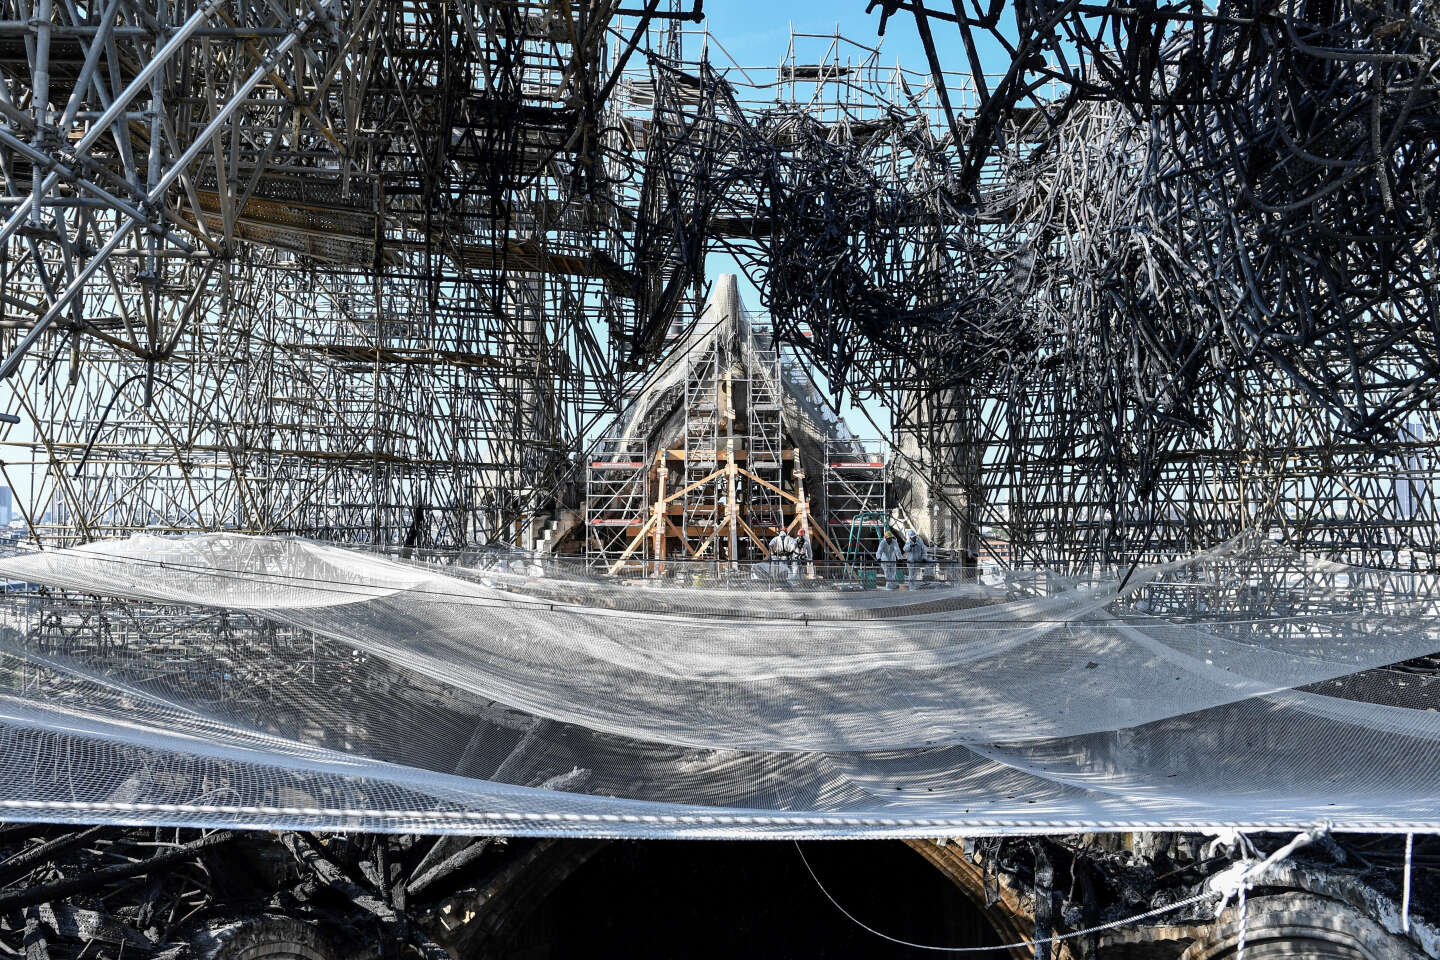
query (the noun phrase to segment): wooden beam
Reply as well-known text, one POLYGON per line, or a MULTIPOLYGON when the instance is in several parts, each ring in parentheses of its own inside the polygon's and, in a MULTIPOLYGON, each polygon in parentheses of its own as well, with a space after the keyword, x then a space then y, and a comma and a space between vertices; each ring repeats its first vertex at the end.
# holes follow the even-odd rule
MULTIPOLYGON (((667 529, 671 534, 678 538, 684 551, 693 558, 698 559, 698 555, 694 549, 690 547, 688 532, 676 527, 676 525, 666 517, 664 521, 667 529)), ((696 528, 695 536, 702 535, 703 532, 696 528)))
POLYGON ((738 569, 738 536, 737 521, 740 520, 737 501, 737 466, 732 460, 727 466, 727 489, 726 522, 730 552, 730 564, 732 569, 738 569))
POLYGON ((664 534, 664 525, 668 522, 665 516, 665 492, 668 476, 668 470, 663 452, 656 456, 657 488, 657 497, 654 503, 652 520, 654 524, 653 543, 653 552, 656 562, 655 573, 663 576, 665 566, 666 552, 666 538, 664 534))
POLYGON ((657 519, 653 516, 645 524, 611 567, 609 572, 613 575, 617 573, 620 568, 639 545, 643 543, 645 536, 657 519))
POLYGON ((738 570, 738 544, 737 463, 735 457, 735 439, 734 434, 735 412, 733 401, 733 383, 731 371, 725 373, 724 392, 727 451, 727 508, 729 556, 731 570, 738 570))
POLYGON ((760 550, 765 559, 769 560, 771 555, 766 542, 759 537, 745 520, 737 515, 737 521, 760 550))
POLYGON ((823 528, 819 526, 812 528, 812 533, 818 534, 832 552, 837 559, 843 561, 844 557, 842 552, 838 547, 825 532, 823 528))
POLYGON ((811 532, 809 518, 808 500, 805 496, 803 480, 805 476, 803 469, 797 465, 795 472, 797 515, 796 520, 799 522, 803 539, 811 545, 811 557, 807 559, 807 577, 814 577, 813 548, 813 541, 810 536, 811 532))
MULTIPOLYGON (((683 505, 672 501, 666 505, 666 513, 673 516, 679 516, 684 512, 683 505)), ((794 514, 797 509, 796 504, 787 500, 781 505, 784 513, 789 514, 794 514)), ((641 521, 636 520, 637 524, 641 521)))
POLYGON ((818 534, 831 551, 833 556, 836 560, 843 561, 845 557, 821 526, 811 527, 809 521, 809 509, 808 500, 804 492, 804 481, 805 475, 803 470, 796 469, 795 478, 798 497, 798 506, 797 515, 791 526, 798 523, 805 532, 813 534, 818 534))
POLYGON ((723 532, 725 528, 723 524, 717 524, 706 539, 696 551, 694 555, 697 560, 701 559, 706 550, 712 545, 718 542, 719 535, 723 532))
POLYGON ((723 467, 714 471, 703 478, 692 483, 666 498, 666 503, 676 500, 692 490, 703 485, 720 476, 724 473, 726 468, 723 467))
POLYGON ((799 499, 795 496, 782 490, 781 488, 757 476, 753 473, 746 469, 737 467, 738 472, 747 476, 751 479, 794 503, 800 503, 799 499))

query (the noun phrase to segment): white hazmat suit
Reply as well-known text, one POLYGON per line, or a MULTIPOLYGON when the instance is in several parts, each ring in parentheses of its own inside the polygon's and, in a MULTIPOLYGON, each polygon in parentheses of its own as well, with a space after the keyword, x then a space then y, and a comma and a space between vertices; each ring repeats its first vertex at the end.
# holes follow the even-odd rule
POLYGON ((776 564, 784 564, 788 572, 790 579, 798 579, 800 573, 799 564, 805 550, 801 541, 786 531, 782 530, 769 541, 768 547, 772 562, 776 564))
POLYGON ((907 535, 904 551, 907 564, 907 578, 912 585, 919 580, 929 559, 927 547, 916 531, 911 530, 907 535))
POLYGON ((887 535, 882 540, 876 552, 876 558, 879 562, 886 581, 885 590, 895 590, 898 586, 898 578, 897 565, 902 555, 900 543, 893 535, 887 535))

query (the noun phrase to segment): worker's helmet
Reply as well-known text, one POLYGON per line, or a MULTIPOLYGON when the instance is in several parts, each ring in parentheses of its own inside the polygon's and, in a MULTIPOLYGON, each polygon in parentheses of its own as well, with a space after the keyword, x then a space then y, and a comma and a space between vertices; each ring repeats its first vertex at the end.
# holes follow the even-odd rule
POLYGON ((894 538, 894 532, 887 529, 883 536, 886 538, 894 538))

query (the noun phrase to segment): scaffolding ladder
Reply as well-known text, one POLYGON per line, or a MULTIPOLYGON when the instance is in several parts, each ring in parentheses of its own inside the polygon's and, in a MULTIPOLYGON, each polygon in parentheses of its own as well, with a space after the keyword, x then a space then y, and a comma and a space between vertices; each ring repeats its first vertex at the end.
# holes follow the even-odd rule
POLYGON ((686 542, 693 545, 697 559, 717 560, 721 554, 719 528, 725 519, 726 483, 724 477, 711 477, 720 468, 727 405, 721 377, 726 368, 718 350, 712 347, 704 355, 688 362, 685 390, 685 410, 684 487, 699 484, 682 499, 682 527, 686 542))
POLYGON ((754 477, 747 482, 747 511, 750 524, 758 535, 769 537, 786 528, 785 499, 778 491, 783 490, 784 460, 783 404, 780 389, 780 360, 776 350, 759 350, 754 349, 754 363, 750 370, 747 410, 746 467, 754 477))
POLYGON ((881 444, 855 440, 832 440, 827 441, 824 479, 825 487, 826 527, 832 541, 844 544, 846 576, 858 576, 860 569, 873 569, 876 565, 874 556, 888 524, 888 472, 881 444))
POLYGON ((587 465, 585 507, 587 567, 601 572, 644 571, 648 538, 639 537, 650 513, 648 490, 648 462, 645 439, 641 438, 621 438, 604 442, 602 452, 593 454, 587 465))

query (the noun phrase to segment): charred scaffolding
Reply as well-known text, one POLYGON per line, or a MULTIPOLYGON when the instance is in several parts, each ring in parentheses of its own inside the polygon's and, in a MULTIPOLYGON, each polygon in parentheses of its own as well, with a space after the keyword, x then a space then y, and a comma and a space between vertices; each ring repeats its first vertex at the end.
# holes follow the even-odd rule
POLYGON ((622 10, 606 3, 508 3, 449 9, 388 0, 367 4, 151 7, 116 3, 22 3, 6 13, 0 151, 9 213, 3 225, 5 372, 14 413, 5 468, 33 535, 79 540, 144 528, 291 531, 337 540, 446 545, 502 540, 532 546, 582 500, 586 454, 666 347, 669 327, 698 315, 707 253, 729 252, 756 282, 780 343, 804 357, 836 394, 880 398, 892 411, 897 500, 940 546, 1068 567, 1175 554, 1254 525, 1276 529, 1301 548, 1365 563, 1435 568, 1436 373, 1437 29, 1434 5, 1270 4, 934 8, 879 0, 879 28, 912 20, 931 55, 928 73, 881 68, 876 50, 838 38, 798 37, 776 71, 724 62, 685 8, 622 10), (966 63, 940 63, 938 32, 958 32, 966 63))
POLYGON ((23 510, 36 534, 88 538, 141 528, 295 530, 343 540, 459 543, 508 538, 560 478, 592 420, 615 405, 625 373, 646 356, 633 317, 665 325, 693 275, 695 257, 676 257, 649 218, 621 126, 606 105, 635 44, 612 45, 614 4, 498 4, 471 11, 400 2, 244 9, 216 2, 181 8, 124 3, 20 5, 6 12, 4 175, 10 203, 2 234, 11 404, 26 423, 9 438, 34 450, 33 492, 23 510))

